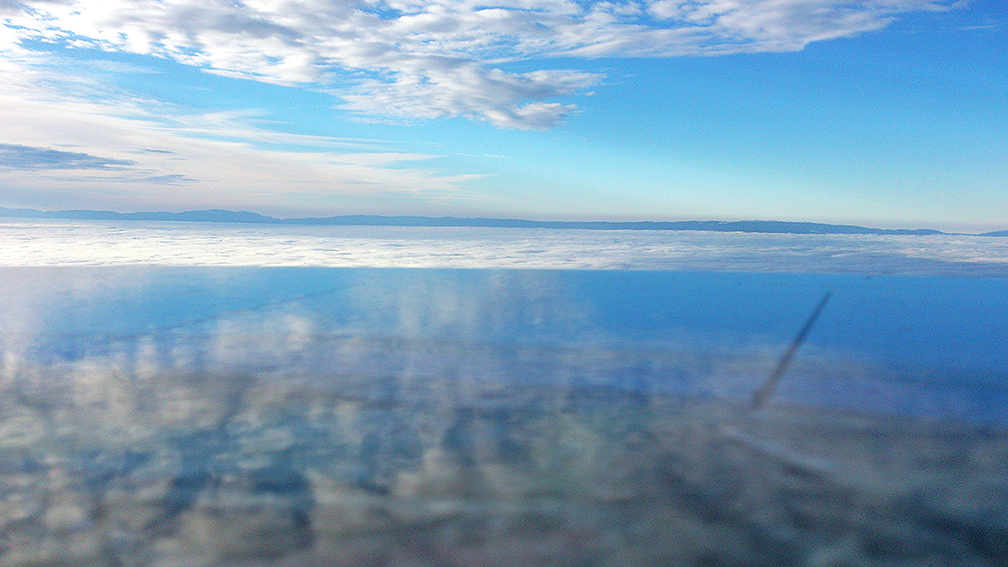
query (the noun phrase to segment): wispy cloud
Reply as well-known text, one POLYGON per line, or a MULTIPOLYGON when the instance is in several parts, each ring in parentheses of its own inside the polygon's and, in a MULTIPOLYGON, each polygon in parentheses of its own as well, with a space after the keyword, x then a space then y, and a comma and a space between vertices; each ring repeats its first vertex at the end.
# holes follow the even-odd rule
POLYGON ((303 215, 302 202, 312 203, 312 211, 343 210, 348 199, 363 203, 368 199, 396 200, 396 195, 408 195, 425 202, 460 193, 458 185, 472 176, 446 174, 430 164, 435 155, 392 149, 381 140, 359 140, 273 132, 256 125, 256 117, 240 112, 193 113, 163 103, 132 98, 125 94, 106 91, 106 97, 79 96, 47 81, 50 72, 45 66, 33 68, 8 58, 12 75, 0 74, 0 124, 4 125, 0 157, 0 202, 38 206, 57 201, 60 207, 146 209, 179 207, 178 191, 167 189, 180 186, 200 187, 184 197, 187 208, 231 207, 236 202, 303 215), (36 81, 30 85, 11 78, 30 75, 36 81))
POLYGON ((602 80, 600 76, 585 71, 548 69, 548 60, 557 57, 631 57, 799 50, 812 41, 855 35, 884 27, 908 11, 952 9, 951 0, 650 0, 638 1, 512 0, 360 0, 345 2, 278 0, 112 0, 96 3, 29 1, 0 4, 13 37, 59 41, 109 50, 163 56, 216 73, 282 84, 306 84, 336 92, 354 110, 374 114, 417 117, 464 116, 511 128, 549 128, 575 110, 573 105, 556 101, 602 80), (540 71, 522 73, 505 70, 508 63, 537 60, 540 71))
POLYGON ((109 170, 120 170, 135 163, 131 160, 111 159, 78 152, 71 152, 47 148, 26 146, 11 144, 0 144, 0 168, 5 168, 31 171, 36 170, 60 169, 109 170))
POLYGON ((146 178, 148 182, 165 185, 179 185, 193 183, 197 181, 197 180, 181 174, 166 174, 162 175, 152 175, 146 178))

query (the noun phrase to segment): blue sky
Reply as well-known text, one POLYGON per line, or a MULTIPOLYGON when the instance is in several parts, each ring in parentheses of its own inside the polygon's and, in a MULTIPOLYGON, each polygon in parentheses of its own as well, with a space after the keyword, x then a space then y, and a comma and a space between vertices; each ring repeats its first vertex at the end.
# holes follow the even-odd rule
POLYGON ((997 0, 652 0, 616 2, 523 0, 395 0, 328 2, 317 0, 111 0, 100 3, 0 0, 0 206, 49 209, 180 210, 221 207, 285 216, 367 213, 574 219, 781 219, 973 231, 1008 228, 1008 10, 997 0))

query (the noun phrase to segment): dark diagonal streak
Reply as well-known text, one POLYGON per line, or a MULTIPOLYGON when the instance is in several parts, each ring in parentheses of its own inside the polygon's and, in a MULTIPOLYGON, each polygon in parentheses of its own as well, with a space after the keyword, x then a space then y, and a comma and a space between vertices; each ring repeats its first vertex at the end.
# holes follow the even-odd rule
POLYGON ((762 408, 773 393, 780 378, 790 364, 794 354, 801 345, 831 296, 831 292, 827 292, 816 307, 774 369, 770 374, 760 389, 754 393, 751 403, 752 409, 756 410, 762 408))

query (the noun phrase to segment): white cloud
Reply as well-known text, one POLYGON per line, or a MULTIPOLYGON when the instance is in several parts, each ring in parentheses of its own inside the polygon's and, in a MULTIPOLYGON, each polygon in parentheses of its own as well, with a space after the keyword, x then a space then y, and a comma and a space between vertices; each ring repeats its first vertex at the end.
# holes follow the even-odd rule
MULTIPOLYGON (((302 210, 306 201, 315 210, 339 209, 343 201, 364 196, 406 194, 431 199, 457 193, 459 183, 468 177, 442 174, 435 168, 424 164, 436 156, 413 152, 389 151, 382 143, 270 132, 255 125, 255 116, 243 111, 193 114, 153 101, 132 99, 106 90, 107 100, 94 101, 66 94, 41 80, 31 86, 0 78, 0 122, 5 126, 0 147, 0 200, 9 205, 53 208, 177 209, 178 199, 174 185, 198 185, 199 191, 187 191, 187 208, 231 207, 235 201, 261 210, 302 210), (310 148, 310 152, 271 149, 276 146, 310 148)), ((44 79, 49 73, 39 72, 34 77, 44 79)))
POLYGON ((737 52, 797 50, 814 41, 877 30, 907 11, 950 9, 950 0, 678 0, 577 2, 573 0, 391 0, 335 2, 320 0, 108 0, 100 3, 27 1, 0 4, 8 25, 5 35, 72 42, 89 42, 104 49, 163 56, 210 71, 282 84, 307 84, 337 92, 354 109, 370 113, 423 117, 466 116, 513 128, 548 128, 574 110, 572 106, 554 101, 596 83, 601 77, 581 71, 508 72, 502 68, 509 62, 546 60, 559 56, 600 57, 673 56, 737 52))
POLYGON ((412 227, 245 225, 165 225, 160 223, 56 221, 0 221, 0 266, 104 266, 121 265, 391 267, 729 271, 734 272, 764 272, 843 273, 982 276, 1004 277, 1008 272, 1008 238, 958 235, 908 236, 884 235, 821 235, 659 231, 558 230, 493 228, 440 228, 435 231, 412 227))
POLYGON ((598 79, 595 74, 571 71, 539 71, 523 74, 507 73, 497 69, 488 69, 477 64, 455 60, 448 61, 432 58, 424 65, 411 65, 390 81, 374 79, 365 81, 344 97, 350 107, 359 111, 426 118, 460 116, 486 120, 500 127, 547 129, 575 110, 574 106, 543 100, 565 96, 594 83, 598 79))
POLYGON ((186 207, 230 207, 235 202, 244 202, 246 207, 293 214, 343 209, 350 198, 406 194, 432 201, 459 193, 459 183, 473 176, 445 174, 427 163, 438 156, 391 146, 385 141, 280 133, 261 126, 266 117, 256 110, 192 111, 116 89, 102 79, 109 74, 144 72, 143 68, 120 62, 77 62, 43 51, 35 51, 15 41, 25 33, 11 26, 0 26, 0 124, 4 124, 0 146, 0 200, 9 205, 50 208, 177 209, 177 185, 196 186, 199 191, 187 191, 186 207))

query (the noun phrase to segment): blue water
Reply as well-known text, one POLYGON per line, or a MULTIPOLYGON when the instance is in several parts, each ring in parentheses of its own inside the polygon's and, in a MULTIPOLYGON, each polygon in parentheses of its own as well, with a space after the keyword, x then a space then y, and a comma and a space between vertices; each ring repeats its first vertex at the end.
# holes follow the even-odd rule
POLYGON ((353 372, 365 378, 413 372, 433 376, 462 372, 507 385, 530 381, 566 386, 587 383, 663 392, 744 397, 757 388, 825 292, 833 295, 781 383, 778 400, 981 421, 1008 421, 1006 388, 1008 373, 1008 280, 998 278, 628 271, 324 268, 40 268, 7 270, 2 281, 11 302, 22 304, 21 318, 35 320, 30 333, 6 332, 4 348, 24 360, 46 365, 137 356, 139 346, 152 347, 161 370, 182 366, 220 371, 283 372, 285 376, 353 372), (221 335, 238 332, 243 338, 240 346, 222 346, 221 335), (356 351, 348 354, 349 339, 356 339, 356 351), (279 334, 288 339, 276 347, 279 334))

